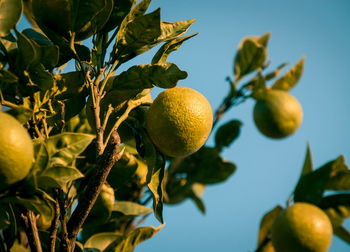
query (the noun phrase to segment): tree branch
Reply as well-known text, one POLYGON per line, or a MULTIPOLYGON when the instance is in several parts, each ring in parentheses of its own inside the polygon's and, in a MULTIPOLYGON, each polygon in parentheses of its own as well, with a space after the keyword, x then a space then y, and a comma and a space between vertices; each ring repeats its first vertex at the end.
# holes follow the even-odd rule
POLYGON ((97 166, 93 173, 91 174, 91 178, 88 183, 85 190, 82 195, 79 201, 77 206, 67 224, 67 228, 68 236, 70 244, 70 250, 67 251, 73 251, 74 249, 76 237, 94 204, 100 192, 102 186, 106 181, 108 175, 111 169, 117 160, 119 160, 123 153, 122 152, 118 153, 118 148, 120 144, 120 138, 118 133, 114 131, 106 148, 102 155, 99 158, 97 162, 97 166))
POLYGON ((36 223, 36 218, 35 214, 31 211, 27 211, 26 214, 22 214, 21 216, 24 222, 25 232, 26 232, 28 241, 31 248, 31 251, 36 252, 42 252, 41 242, 40 239, 36 223))
POLYGON ((51 252, 55 252, 56 240, 58 228, 60 215, 60 208, 57 197, 56 196, 55 208, 55 212, 54 219, 52 222, 50 229, 50 233, 49 237, 50 241, 50 250, 51 252))

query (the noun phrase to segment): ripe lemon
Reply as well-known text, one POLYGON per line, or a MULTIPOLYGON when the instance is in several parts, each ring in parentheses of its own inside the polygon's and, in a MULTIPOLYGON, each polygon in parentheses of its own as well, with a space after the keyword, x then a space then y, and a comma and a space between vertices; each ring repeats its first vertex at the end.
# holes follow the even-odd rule
POLYGON ((274 247, 277 252, 326 252, 330 246, 333 232, 331 223, 327 215, 322 210, 315 206, 308 203, 296 203, 283 211, 282 211, 275 221, 272 228, 272 242, 274 247))
POLYGON ((150 107, 147 118, 146 125, 147 130, 151 139, 161 152, 168 156, 175 157, 182 157, 187 156, 197 151, 205 142, 209 135, 212 128, 213 119, 211 106, 206 98, 198 92, 190 88, 184 87, 176 87, 164 91, 158 95, 150 107))
POLYGON ((29 172, 31 168, 34 156, 34 152, 33 145, 32 141, 28 133, 24 127, 14 118, 8 114, 0 111, 0 190, 1 190, 12 184, 17 182, 25 178, 29 172))
POLYGON ((278 90, 268 90, 263 97, 257 99, 254 109, 254 120, 257 127, 262 134, 268 137, 273 138, 283 138, 288 136, 294 133, 299 127, 302 121, 303 113, 302 107, 296 98, 284 91, 278 90))

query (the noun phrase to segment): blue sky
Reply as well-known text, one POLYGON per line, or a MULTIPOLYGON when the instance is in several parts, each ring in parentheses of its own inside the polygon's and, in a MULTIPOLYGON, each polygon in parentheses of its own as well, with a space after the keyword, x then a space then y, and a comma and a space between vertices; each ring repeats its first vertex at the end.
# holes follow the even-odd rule
MULTIPOLYGON (((268 47, 272 68, 283 62, 289 62, 290 66, 296 63, 302 56, 306 56, 305 73, 297 87, 290 92, 302 103, 304 111, 304 121, 299 131, 291 137, 281 140, 272 140, 264 137, 255 128, 252 117, 253 101, 249 101, 229 111, 222 120, 222 123, 235 118, 240 119, 243 123, 242 133, 237 142, 224 152, 224 157, 238 164, 238 171, 227 182, 207 188, 204 197, 208 213, 204 216, 198 212, 193 203, 188 201, 178 206, 165 207, 165 217, 166 225, 157 236, 139 246, 136 252, 218 251, 222 252, 235 251, 251 251, 255 249, 259 222, 264 213, 278 204, 284 204, 297 182, 304 158, 307 142, 311 145, 315 168, 343 153, 346 159, 350 161, 350 102, 349 98, 350 82, 348 77, 350 52, 349 14, 350 2, 345 0, 328 1, 324 0, 315 1, 295 0, 276 1, 272 0, 261 1, 253 0, 237 1, 223 0, 219 1, 179 0, 154 0, 150 10, 161 7, 163 20, 172 22, 194 18, 197 20, 188 33, 200 32, 198 36, 190 40, 171 56, 170 60, 189 73, 189 77, 178 85, 192 87, 203 93, 216 109, 228 89, 225 77, 232 74, 232 61, 238 44, 245 35, 261 35, 267 32, 273 33, 268 47)), ((330 252, 349 251, 350 247, 335 237, 330 252)), ((148 63, 147 56, 136 59, 136 63, 148 63)), ((150 220, 146 224, 158 225, 155 221, 150 220)))
MULTIPOLYGON (((232 75, 232 61, 238 44, 243 37, 250 35, 261 35, 267 32, 272 33, 269 45, 269 52, 272 69, 283 62, 290 62, 290 66, 296 63, 302 56, 306 56, 305 73, 297 87, 290 92, 302 103, 304 111, 304 121, 299 131, 291 137, 281 140, 271 140, 261 135, 254 126, 252 117, 253 101, 249 101, 229 111, 223 118, 221 124, 234 118, 244 122, 240 138, 223 154, 226 159, 236 163, 239 169, 226 183, 208 187, 204 194, 207 211, 205 216, 199 213, 193 203, 188 201, 176 206, 166 206, 164 210, 166 225, 156 236, 138 247, 135 252, 191 252, 195 251, 210 252, 214 251, 227 252, 246 252, 255 250, 259 222, 264 213, 278 204, 284 204, 297 182, 304 158, 307 142, 311 145, 315 168, 343 153, 346 159, 350 161, 350 85, 349 81, 350 37, 349 29, 350 19, 350 2, 346 0, 321 0, 317 1, 305 0, 264 0, 235 0, 208 1, 190 0, 153 0, 150 10, 161 7, 163 20, 171 22, 195 18, 197 20, 188 33, 201 33, 187 42, 168 59, 189 73, 189 77, 178 85, 192 87, 204 94, 212 105, 213 109, 217 108, 229 88, 224 78, 232 75)), ((349 246, 335 237, 330 252, 341 252, 349 250, 349 246)), ((131 64, 144 64, 149 63, 154 50, 144 56, 137 57, 131 64)), ((159 225, 152 216, 145 224, 159 225)), ((157 89, 154 95, 162 91, 157 89)), ((208 144, 214 140, 210 138, 208 144)), ((346 225, 350 227, 349 220, 346 225)))

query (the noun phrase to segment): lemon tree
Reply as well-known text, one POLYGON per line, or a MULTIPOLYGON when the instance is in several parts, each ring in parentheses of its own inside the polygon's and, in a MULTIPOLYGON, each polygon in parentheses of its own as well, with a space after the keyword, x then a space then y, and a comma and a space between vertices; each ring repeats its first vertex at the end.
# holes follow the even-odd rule
POLYGON ((195 152, 203 146, 208 137, 212 127, 212 123, 213 119, 211 106, 205 97, 195 90, 185 87, 177 87, 161 92, 151 106, 148 113, 147 122, 147 130, 152 140, 162 153, 172 157, 180 157, 187 156, 195 152))
POLYGON ((14 118, 8 114, 0 111, 0 127, 1 141, 0 164, 0 190, 1 190, 25 178, 29 172, 32 166, 34 159, 34 150, 32 141, 30 136, 25 128, 14 118))

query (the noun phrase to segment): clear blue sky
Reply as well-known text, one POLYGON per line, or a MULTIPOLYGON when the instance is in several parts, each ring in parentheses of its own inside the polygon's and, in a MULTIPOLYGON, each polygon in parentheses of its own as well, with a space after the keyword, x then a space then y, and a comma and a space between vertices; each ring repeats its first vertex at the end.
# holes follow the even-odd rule
MULTIPOLYGON (((171 22, 195 18, 197 20, 188 33, 201 33, 187 42, 168 59, 189 73, 189 77, 178 85, 192 87, 204 94, 216 109, 227 91, 226 75, 232 76, 232 61, 239 41, 246 35, 261 35, 267 32, 273 32, 269 45, 270 58, 273 68, 286 61, 294 65, 302 56, 306 56, 305 73, 299 84, 291 93, 298 98, 304 109, 304 123, 295 135, 283 140, 270 140, 259 134, 253 123, 252 110, 254 103, 250 101, 233 109, 223 118, 222 122, 236 118, 241 120, 244 124, 240 138, 233 146, 224 152, 224 157, 238 164, 238 171, 225 183, 208 187, 204 195, 207 211, 205 216, 201 215, 192 202, 187 201, 179 206, 166 206, 164 210, 166 225, 155 237, 139 246, 136 252, 198 252, 246 252, 255 250, 259 222, 264 213, 278 204, 284 204, 297 182, 303 161, 307 142, 311 144, 315 168, 343 153, 350 162, 350 82, 349 78, 350 40, 350 1, 346 0, 283 0, 235 0, 208 1, 192 0, 153 0, 150 10, 161 7, 163 20, 171 22)), ((350 247, 335 237, 330 252, 350 251, 350 247)), ((133 64, 148 64, 154 51, 134 59, 133 64)), ((159 225, 152 216, 146 224, 159 225)), ((350 227, 349 220, 346 225, 350 227)))
MULTIPOLYGON (((239 41, 246 35, 261 35, 267 32, 272 32, 269 49, 272 68, 285 61, 295 64, 302 56, 306 56, 305 73, 299 84, 291 93, 299 99, 304 109, 304 121, 299 131, 293 136, 283 140, 270 140, 260 135, 253 124, 252 115, 253 102, 248 102, 232 110, 224 117, 222 123, 236 117, 244 122, 240 139, 224 153, 224 157, 238 164, 238 172, 225 183, 209 187, 203 195, 207 208, 207 215, 203 216, 198 212, 193 203, 188 201, 178 206, 166 207, 164 211, 166 226, 158 235, 138 247, 136 252, 191 252, 195 251, 210 252, 214 251, 227 252, 246 252, 255 250, 259 222, 263 214, 277 204, 284 204, 296 184, 303 161, 307 142, 311 143, 315 168, 343 153, 350 162, 350 82, 349 78, 350 40, 350 2, 346 0, 321 0, 317 1, 293 0, 278 1, 238 0, 205 1, 193 0, 154 0, 151 9, 161 7, 163 20, 172 22, 194 18, 198 20, 192 27, 189 33, 200 32, 198 36, 188 41, 169 60, 177 64, 189 73, 189 77, 178 85, 194 88, 206 95, 215 109, 227 91, 225 77, 232 74, 232 61, 239 41)), ((330 252, 350 251, 350 247, 335 237, 330 252)), ((139 57, 135 63, 147 63, 147 57, 139 57)), ((150 220, 147 224, 158 225, 155 221, 150 220)))

